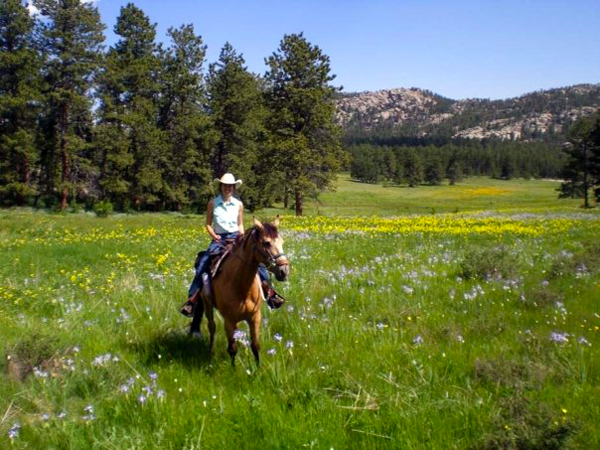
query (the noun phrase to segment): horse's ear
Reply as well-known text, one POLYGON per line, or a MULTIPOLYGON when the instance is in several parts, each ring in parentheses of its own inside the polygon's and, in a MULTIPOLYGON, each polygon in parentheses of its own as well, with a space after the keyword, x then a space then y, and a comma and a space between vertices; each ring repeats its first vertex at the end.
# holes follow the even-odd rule
POLYGON ((263 228, 263 226, 261 222, 253 216, 253 223, 258 229, 262 230, 263 228))
POLYGON ((280 223, 280 219, 279 215, 277 215, 273 222, 273 225, 277 228, 278 228, 280 223))

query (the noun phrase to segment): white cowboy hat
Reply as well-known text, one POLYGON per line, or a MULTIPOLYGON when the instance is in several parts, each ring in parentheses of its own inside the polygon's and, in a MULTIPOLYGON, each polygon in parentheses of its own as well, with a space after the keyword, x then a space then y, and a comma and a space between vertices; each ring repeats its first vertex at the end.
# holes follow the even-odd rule
POLYGON ((215 178, 214 181, 215 184, 222 183, 220 184, 234 185, 238 187, 242 184, 242 180, 236 180, 234 176, 230 173, 226 173, 219 179, 215 178))

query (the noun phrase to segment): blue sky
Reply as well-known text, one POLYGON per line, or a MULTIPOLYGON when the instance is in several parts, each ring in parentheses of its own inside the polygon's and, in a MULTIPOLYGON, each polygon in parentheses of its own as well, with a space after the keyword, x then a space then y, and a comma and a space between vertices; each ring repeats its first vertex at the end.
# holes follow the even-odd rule
MULTIPOLYGON (((158 26, 159 39, 164 40, 167 27, 192 23, 208 47, 208 63, 216 60, 223 44, 228 41, 244 56, 250 71, 263 74, 266 69, 263 59, 276 50, 283 35, 302 31, 310 42, 319 46, 331 59, 332 72, 337 75, 335 82, 349 92, 405 87, 420 87, 454 99, 473 97, 498 99, 512 97, 536 90, 582 83, 600 83, 600 0, 500 0, 496 1, 362 0, 222 0, 218 1, 186 0, 140 0, 134 1, 158 26)), ((108 44, 116 41, 112 31, 121 6, 126 4, 127 0, 96 0, 107 30, 108 44)))

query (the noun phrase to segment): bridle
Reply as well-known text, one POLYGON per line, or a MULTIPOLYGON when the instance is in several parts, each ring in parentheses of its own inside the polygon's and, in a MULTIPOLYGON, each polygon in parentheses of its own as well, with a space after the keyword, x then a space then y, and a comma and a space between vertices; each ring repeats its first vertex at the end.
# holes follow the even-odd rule
MULTIPOLYGON (((266 252, 257 246, 257 241, 258 240, 254 239, 253 247, 253 251, 257 253, 263 257, 266 261, 265 266, 268 270, 272 271, 275 267, 288 265, 289 263, 286 256, 283 252, 272 255, 267 251, 266 252)), ((257 232, 256 228, 253 233, 257 232)))

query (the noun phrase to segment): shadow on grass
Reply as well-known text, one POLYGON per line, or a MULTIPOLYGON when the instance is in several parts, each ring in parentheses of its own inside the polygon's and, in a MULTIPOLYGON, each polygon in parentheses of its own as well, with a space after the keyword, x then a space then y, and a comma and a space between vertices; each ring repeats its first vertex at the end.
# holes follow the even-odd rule
POLYGON ((168 363, 170 361, 177 361, 186 366, 191 367, 205 367, 211 364, 212 356, 209 351, 207 337, 200 339, 192 337, 182 330, 168 330, 167 332, 150 336, 146 339, 131 343, 130 348, 139 353, 142 360, 147 364, 155 364, 159 365, 168 363))

